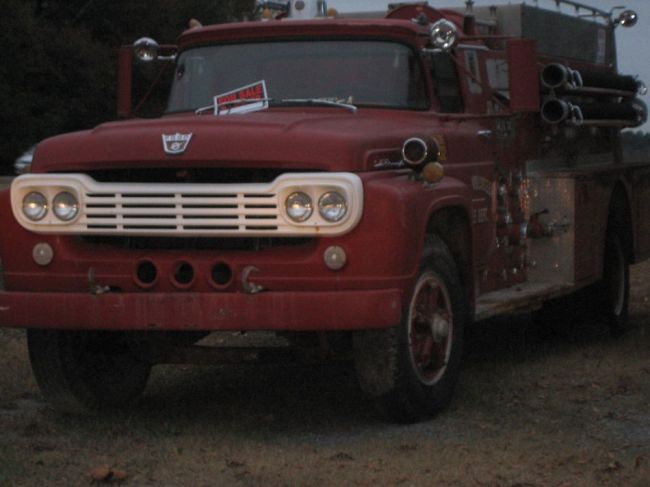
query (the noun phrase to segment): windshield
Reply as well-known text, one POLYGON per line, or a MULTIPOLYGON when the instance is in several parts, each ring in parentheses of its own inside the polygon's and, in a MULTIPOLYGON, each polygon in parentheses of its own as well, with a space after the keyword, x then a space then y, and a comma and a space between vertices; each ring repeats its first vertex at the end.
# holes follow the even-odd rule
POLYGON ((179 56, 167 112, 190 111, 212 104, 215 96, 231 91, 261 80, 265 82, 269 98, 278 102, 289 99, 324 99, 343 102, 361 106, 413 109, 428 109, 424 77, 414 51, 405 45, 389 42, 367 41, 300 41, 206 46, 185 51, 179 56))

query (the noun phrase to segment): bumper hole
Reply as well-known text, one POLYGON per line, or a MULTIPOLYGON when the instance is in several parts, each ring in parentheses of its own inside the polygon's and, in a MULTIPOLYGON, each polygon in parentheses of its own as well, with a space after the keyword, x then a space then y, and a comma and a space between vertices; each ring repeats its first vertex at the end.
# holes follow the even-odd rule
POLYGON ((183 285, 188 285, 193 281, 194 277, 194 269, 189 263, 185 262, 181 262, 176 266, 174 274, 174 279, 178 284, 183 285))
POLYGON ((157 278, 157 268, 152 262, 148 261, 144 261, 139 264, 137 268, 136 274, 139 282, 145 285, 150 285, 154 283, 157 278))
POLYGON ((232 270, 227 264, 223 263, 216 263, 212 268, 211 276, 214 283, 219 286, 224 286, 230 282, 232 278, 232 270))

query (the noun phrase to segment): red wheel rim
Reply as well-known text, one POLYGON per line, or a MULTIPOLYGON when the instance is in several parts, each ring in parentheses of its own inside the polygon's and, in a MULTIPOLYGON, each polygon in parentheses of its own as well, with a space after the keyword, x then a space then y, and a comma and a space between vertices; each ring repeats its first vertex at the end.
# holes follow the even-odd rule
POLYGON ((445 372, 450 355, 453 336, 453 315, 448 291, 443 281, 434 272, 427 272, 420 276, 416 284, 409 308, 408 323, 408 344, 410 360, 413 370, 420 381, 426 385, 432 385, 438 382, 445 372))

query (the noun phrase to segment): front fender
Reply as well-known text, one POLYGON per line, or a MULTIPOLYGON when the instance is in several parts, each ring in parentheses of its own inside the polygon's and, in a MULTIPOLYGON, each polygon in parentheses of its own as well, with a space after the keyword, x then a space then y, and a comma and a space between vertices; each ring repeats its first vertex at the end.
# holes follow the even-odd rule
POLYGON ((436 212, 445 209, 459 209, 469 217, 471 213, 471 189, 461 181, 452 177, 446 177, 439 183, 433 185, 413 180, 408 172, 395 174, 385 173, 364 175, 364 192, 366 200, 364 204, 364 214, 358 227, 343 239, 343 243, 348 240, 357 251, 362 248, 365 264, 373 269, 369 274, 398 276, 409 281, 413 281, 417 273, 429 222, 436 212))

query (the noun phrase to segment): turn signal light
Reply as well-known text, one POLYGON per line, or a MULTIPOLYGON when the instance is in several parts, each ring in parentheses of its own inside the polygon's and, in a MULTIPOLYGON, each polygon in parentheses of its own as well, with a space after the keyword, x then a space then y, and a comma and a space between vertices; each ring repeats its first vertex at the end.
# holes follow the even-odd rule
POLYGON ((428 183, 436 183, 440 181, 444 176, 444 169, 443 165, 438 162, 428 162, 424 167, 421 174, 423 180, 428 183))

